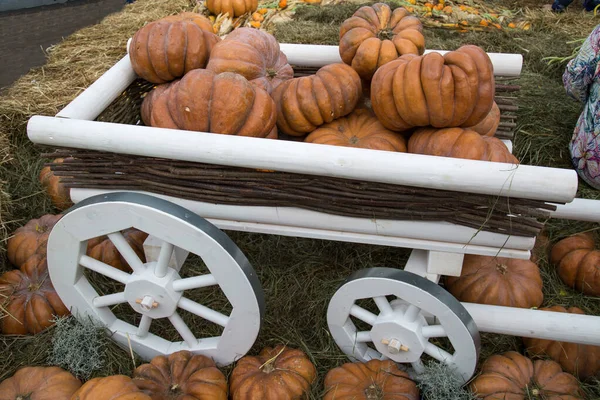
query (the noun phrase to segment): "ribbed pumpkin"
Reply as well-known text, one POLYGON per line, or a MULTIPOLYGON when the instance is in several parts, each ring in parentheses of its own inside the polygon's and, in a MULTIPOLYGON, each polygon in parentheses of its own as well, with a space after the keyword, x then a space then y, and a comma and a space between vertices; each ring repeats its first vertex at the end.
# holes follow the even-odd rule
MULTIPOLYGON (((128 272, 131 271, 131 268, 112 242, 107 236, 101 236, 89 240, 87 246, 87 255, 120 270, 128 272)), ((127 242, 137 255, 142 262, 146 262, 143 244, 149 235, 134 228, 129 228, 121 232, 127 242)))
POLYGON ((137 387, 152 398, 152 400, 227 400, 227 382, 225 377, 210 358, 202 355, 195 355, 188 351, 179 351, 166 356, 156 356, 147 364, 140 365, 133 373, 133 380, 137 387))
MULTIPOLYGON (((73 204, 70 198, 70 190, 62 183, 60 181, 59 177, 55 175, 49 166, 46 166, 40 171, 39 180, 42 186, 45 190, 53 205, 58 209, 62 211, 72 206, 73 204)), ((53 160, 53 163, 57 163, 59 164, 64 162, 64 158, 58 158, 53 160)))
POLYGON ((72 396, 71 400, 102 400, 106 399, 115 400, 152 400, 152 398, 141 391, 135 384, 132 379, 124 375, 115 375, 111 376, 94 378, 88 381, 72 396))
POLYGON ((550 260, 558 269, 558 273, 562 281, 567 285, 591 296, 600 296, 600 250, 595 249, 595 243, 593 234, 589 233, 581 233, 564 239, 554 245, 551 251, 550 260))
POLYGON ((357 109, 352 113, 345 117, 340 118, 330 123, 323 125, 312 132, 305 138, 305 142, 330 145, 400 152, 406 152, 406 140, 401 134, 386 129, 372 113, 365 109, 357 109))
POLYGON ((137 31, 133 37, 129 49, 129 56, 134 70, 138 76, 150 82, 159 84, 175 80, 192 70, 205 67, 209 59, 213 46, 221 40, 218 36, 214 34, 212 24, 210 20, 199 14, 188 12, 177 15, 171 16, 154 21, 146 25, 137 31))
POLYGON ((419 391, 414 381, 410 379, 408 374, 398 369, 397 365, 389 360, 382 361, 373 359, 365 363, 347 363, 337 368, 330 370, 326 375, 324 384, 326 393, 322 400, 381 399, 379 400, 420 400, 419 391))
POLYGON ((399 7, 392 11, 388 4, 378 3, 371 6, 364 6, 358 9, 353 15, 342 23, 340 30, 339 52, 344 63, 352 66, 364 80, 370 80, 377 69, 381 66, 405 54, 411 54, 420 55, 424 53, 425 47, 425 40, 422 34, 423 27, 419 19, 411 15, 405 8, 399 7))
POLYGON ((304 398, 316 378, 316 368, 302 351, 279 345, 273 348, 268 347, 263 349, 258 356, 245 356, 238 361, 230 377, 230 390, 233 400, 294 400, 304 398))
POLYGON ((247 13, 253 12, 257 10, 258 6, 258 0, 206 0, 205 4, 207 8, 211 13, 215 15, 224 14, 228 14, 230 18, 238 17, 247 13))
POLYGON ((0 326, 3 333, 23 335, 38 333, 54 324, 53 319, 57 316, 64 316, 70 313, 63 303, 53 287, 48 272, 46 258, 36 254, 31 257, 17 270, 11 270, 0 276, 0 298, 6 297, 7 302, 4 306, 7 315, 0 320, 0 326))
POLYGON ((542 281, 538 266, 529 260, 525 260, 475 255, 465 255, 460 277, 446 276, 445 283, 447 290, 459 300, 464 302, 523 308, 539 307, 543 303, 542 281))
POLYGON ((6 379, 0 383, 0 400, 70 400, 72 395, 82 386, 81 382, 69 372, 55 366, 47 367, 36 366, 30 367, 21 367, 14 375, 6 379))
POLYGON ((313 131, 318 127, 351 113, 356 107, 362 95, 362 87, 360 78, 354 69, 342 63, 336 63, 327 65, 319 69, 315 75, 294 78, 283 83, 274 90, 272 95, 277 107, 277 126, 283 133, 293 136, 303 136, 313 131))
POLYGON ((481 122, 476 125, 469 127, 465 127, 476 132, 484 136, 494 136, 499 126, 501 113, 499 107, 494 100, 492 107, 490 111, 487 115, 481 122))
POLYGON ((243 76, 253 84, 260 87, 269 93, 283 82, 293 78, 294 72, 292 68, 288 63, 287 58, 280 48, 279 44, 273 35, 257 29, 243 27, 234 30, 223 40, 215 46, 211 54, 210 59, 206 68, 218 74, 224 72, 234 72, 243 76))
POLYGON ((377 116, 388 129, 402 131, 415 127, 431 126, 437 128, 477 125, 486 117, 492 108, 495 92, 495 83, 492 64, 487 54, 478 46, 468 45, 442 55, 434 52, 419 56, 407 54, 385 64, 376 71, 371 84, 371 100, 373 109, 377 116))
POLYGON ((517 352, 511 351, 501 354, 493 355, 486 360, 482 366, 480 375, 471 382, 469 389, 482 399, 528 400, 532 399, 547 400, 569 400, 584 399, 583 394, 575 377, 561 370, 560 365, 553 361, 547 360, 537 360, 533 362, 517 352))
POLYGON ((518 158, 512 155, 504 143, 498 138, 486 136, 482 136, 478 133, 469 129, 457 128, 446 128, 442 129, 430 128, 419 128, 413 132, 408 141, 408 152, 418 154, 495 162, 515 164, 519 164, 518 158))
POLYGON ((151 120, 153 105, 157 100, 158 97, 162 96, 165 92, 173 83, 174 82, 168 83, 158 85, 148 92, 144 98, 140 110, 140 114, 142 122, 147 126, 152 126, 152 122, 151 120))
POLYGON ((18 267, 22 265, 29 257, 35 253, 39 246, 44 245, 47 241, 52 228, 63 215, 58 215, 46 214, 39 218, 28 221, 27 224, 17 229, 7 243, 7 257, 12 264, 18 267))
POLYGON ((150 126, 165 128, 207 132, 242 136, 265 137, 273 138, 276 133, 276 122, 277 116, 275 102, 262 88, 252 85, 241 75, 229 72, 219 74, 206 70, 199 69, 187 73, 181 80, 174 82, 160 93, 144 100, 152 103, 141 108, 150 111, 150 126))
MULTIPOLYGON (((558 363, 564 371, 579 377, 581 379, 585 379, 596 376, 600 371, 600 346, 595 346, 541 339, 531 338, 522 338, 528 352, 533 355, 546 355, 558 363)), ((539 310, 554 312, 570 313, 584 315, 584 311, 576 307, 571 307, 568 309, 562 306, 553 306, 548 308, 542 308, 539 310)))

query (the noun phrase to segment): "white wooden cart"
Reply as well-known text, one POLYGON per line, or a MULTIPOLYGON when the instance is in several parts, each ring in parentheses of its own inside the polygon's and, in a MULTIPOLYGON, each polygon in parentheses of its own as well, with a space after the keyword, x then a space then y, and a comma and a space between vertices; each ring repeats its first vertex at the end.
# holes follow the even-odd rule
MULTIPOLYGON (((326 316, 331 334, 342 351, 353 360, 391 359, 418 373, 424 367, 421 358, 426 354, 452 367, 458 376, 467 381, 476 369, 480 343, 479 331, 600 345, 600 318, 596 316, 554 313, 527 309, 461 303, 437 284, 441 275, 460 276, 464 253, 528 259, 536 236, 510 236, 447 223, 370 219, 340 216, 290 207, 251 207, 213 204, 148 193, 86 189, 71 189, 72 207, 52 230, 48 245, 48 262, 51 278, 61 299, 77 315, 89 314, 107 326, 119 344, 132 347, 144 359, 185 349, 213 357, 219 365, 227 365, 247 353, 258 335, 264 311, 264 300, 259 280, 245 257, 221 229, 413 248, 408 264, 357 271, 332 296, 326 316), (133 269, 130 275, 84 255, 87 239, 107 234, 133 269), (185 290, 218 285, 234 308, 228 316, 186 298, 185 290), (177 309, 186 310, 224 327, 220 337, 198 338, 179 316, 177 309), (85 267, 126 285, 123 292, 99 296, 83 273, 85 267), (147 263, 142 263, 119 232, 131 226, 150 234, 145 244, 147 263), (189 253, 201 256, 211 273, 183 279, 178 273, 189 253), (168 318, 184 340, 176 343, 148 332, 153 319, 168 318), (109 307, 125 302, 143 316, 138 327, 116 318, 109 307), (371 297, 379 310, 377 314, 356 305, 356 301, 371 297), (451 354, 429 340, 447 336, 454 350, 451 354), (358 331, 350 316, 369 324, 372 329, 358 331)), ((28 136, 34 143, 69 148, 295 173, 534 200, 560 204, 552 217, 600 222, 600 202, 575 198, 579 178, 573 170, 506 164, 290 142, 165 129, 94 121, 136 78, 127 55, 54 117, 33 116, 28 123, 28 136)), ((341 61, 337 46, 281 44, 281 48, 292 65, 315 67, 341 61)), ((490 54, 496 75, 519 76, 523 57, 513 54, 490 54)))

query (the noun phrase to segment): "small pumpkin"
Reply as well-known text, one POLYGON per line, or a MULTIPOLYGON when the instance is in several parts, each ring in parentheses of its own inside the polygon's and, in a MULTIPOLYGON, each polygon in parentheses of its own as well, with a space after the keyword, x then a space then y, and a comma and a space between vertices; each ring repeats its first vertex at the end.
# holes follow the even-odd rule
MULTIPOLYGON (((73 204, 70 197, 70 190, 62 183, 60 181, 59 177, 55 175, 49 166, 46 166, 40 171, 39 180, 41 184, 44 188, 52 203, 56 208, 62 211, 72 206, 73 204)), ((53 160, 53 163, 60 164, 64 162, 64 158, 58 158, 53 160)))
POLYGON ((383 3, 377 3, 372 6, 362 6, 349 18, 342 23, 340 30, 339 52, 343 62, 353 67, 363 79, 370 80, 379 67, 405 54, 411 54, 420 55, 424 53, 425 47, 425 40, 422 33, 423 27, 419 19, 411 15, 405 8, 399 7, 392 11, 388 5, 383 3))
POLYGON ((276 107, 274 101, 262 88, 252 85, 242 76, 236 73, 228 72, 217 74, 208 70, 198 69, 188 73, 180 80, 175 82, 161 93, 144 100, 152 103, 145 108, 151 112, 149 117, 151 126, 166 128, 265 138, 272 138, 276 133, 276 107))
POLYGON ((272 96, 277 106, 277 127, 284 133, 291 136, 303 136, 313 131, 318 127, 351 113, 356 107, 362 96, 362 86, 360 78, 354 69, 343 63, 328 64, 321 68, 313 75, 295 78, 284 82, 273 91, 272 96))
POLYGON ((139 389, 148 395, 154 400, 227 400, 227 382, 225 377, 210 358, 202 355, 195 355, 188 351, 179 351, 166 356, 156 356, 147 364, 140 365, 133 373, 133 380, 139 389))
POLYGON ((375 73, 371 85, 371 99, 373 110, 386 128, 398 131, 404 131, 414 127, 430 126, 439 128, 477 125, 487 116, 492 107, 495 94, 495 83, 492 63, 487 54, 479 46, 467 45, 443 55, 433 52, 421 56, 406 54, 381 66, 375 73))
MULTIPOLYGON (((586 379, 596 376, 600 371, 600 346, 583 345, 581 344, 533 338, 523 338, 524 345, 529 353, 533 355, 546 355, 558 363, 564 371, 579 377, 581 379, 586 379)), ((567 309, 562 306, 553 306, 546 308, 541 308, 540 310, 552 312, 560 312, 584 315, 584 311, 576 307, 571 307, 567 309)))
POLYGON ((481 369, 481 374, 472 381, 470 385, 471 391, 476 394, 478 398, 487 399, 526 400, 533 399, 556 400, 570 400, 583 399, 584 395, 577 380, 574 376, 562 371, 560 365, 550 360, 537 360, 533 362, 528 358, 514 351, 510 351, 505 353, 493 355, 484 362, 481 369))
POLYGON ((264 31, 243 27, 235 30, 213 48, 206 70, 207 69, 217 74, 224 72, 233 72, 242 75, 251 83, 260 87, 270 94, 278 86, 283 82, 293 78, 294 72, 292 68, 288 63, 287 58, 280 48, 279 44, 273 35, 264 31))
POLYGON ((411 400, 420 400, 419 391, 414 381, 410 379, 408 374, 398 369, 397 365, 389 360, 382 361, 374 359, 364 363, 347 363, 328 372, 324 383, 326 393, 323 400, 368 399, 411 400))
POLYGON ((542 280, 538 266, 529 260, 523 260, 507 258, 476 255, 465 255, 460 277, 446 276, 445 281, 446 289, 459 300, 463 302, 525 308, 538 307, 543 303, 542 280))
POLYGON ((511 153, 503 142, 496 137, 482 136, 476 132, 468 129, 458 128, 445 128, 441 129, 431 128, 418 128, 410 137, 408 143, 408 152, 418 154, 467 159, 514 164, 519 164, 518 159, 511 153))
POLYGON ((11 270, 0 276, 0 297, 7 297, 7 304, 3 306, 7 315, 0 320, 0 326, 3 333, 21 335, 36 334, 53 325, 55 316, 64 316, 71 313, 65 306, 56 292, 51 282, 48 271, 46 258, 35 253, 17 270, 11 270))
POLYGON ((574 235, 561 240, 553 246, 550 257, 551 263, 557 266, 559 276, 565 284, 582 292, 587 295, 596 296, 600 296, 600 250, 595 248, 595 242, 593 234, 588 232, 574 235))
POLYGON ((212 25, 209 19, 200 14, 185 12, 180 14, 163 18, 152 22, 139 29, 133 36, 129 49, 129 56, 134 70, 138 76, 150 82, 159 84, 172 81, 192 70, 205 67, 209 59, 210 54, 215 44, 222 40, 214 34, 212 25))
POLYGON ((152 400, 152 398, 141 391, 136 385, 130 377, 123 375, 114 375, 112 376, 94 378, 88 381, 76 392, 72 395, 71 400, 98 400, 102 399, 119 400, 152 400))
MULTIPOLYGON (((87 248, 87 255, 97 260, 123 271, 130 272, 131 268, 112 242, 107 236, 101 236, 88 240, 87 248)), ((146 262, 143 244, 149 234, 133 228, 129 228, 121 232, 127 242, 142 262, 146 262)))
POLYGON ((59 367, 53 366, 48 367, 36 366, 28 366, 18 369, 14 375, 6 379, 0 383, 0 399, 5 400, 70 400, 72 395, 82 386, 81 382, 69 372, 59 367))
POLYGON ((233 400, 252 400, 256 399, 267 400, 293 400, 303 398, 316 378, 316 369, 306 355, 300 350, 280 345, 273 348, 268 347, 263 349, 258 356, 245 356, 238 361, 230 377, 230 389, 233 400))
POLYGON ((386 129, 372 113, 365 109, 357 109, 352 113, 345 117, 340 118, 329 123, 321 126, 312 132, 305 138, 305 142, 338 146, 353 147, 387 151, 406 152, 406 139, 399 133, 386 129))
POLYGON ((206 0, 205 4, 207 8, 212 14, 216 15, 223 14, 227 14, 231 18, 239 17, 247 13, 251 13, 257 10, 258 6, 258 0, 206 0))
POLYGON ((147 126, 152 126, 151 115, 152 117, 152 107, 157 98, 163 95, 167 89, 171 86, 173 82, 170 83, 160 84, 155 87, 146 94, 142 103, 140 110, 140 116, 143 123, 147 126))
POLYGON ((500 117, 501 113, 499 107, 494 100, 492 107, 490 111, 484 119, 476 125, 469 127, 464 127, 474 131, 484 136, 494 136, 498 128, 500 121, 500 117))
POLYGON ((17 229, 7 243, 7 257, 12 264, 18 267, 22 265, 27 259, 35 253, 39 246, 44 245, 47 241, 52 228, 62 217, 61 213, 58 215, 46 214, 39 218, 30 220, 23 226, 17 229))

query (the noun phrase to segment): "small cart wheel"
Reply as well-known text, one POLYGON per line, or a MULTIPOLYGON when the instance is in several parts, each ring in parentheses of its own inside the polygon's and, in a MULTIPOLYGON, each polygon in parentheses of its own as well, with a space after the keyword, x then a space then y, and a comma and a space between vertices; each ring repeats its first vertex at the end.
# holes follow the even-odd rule
POLYGON ((228 236, 206 220, 178 205, 149 195, 127 192, 119 192, 91 197, 70 208, 54 227, 49 237, 47 254, 49 273, 56 291, 64 303, 76 317, 90 316, 102 323, 113 333, 112 337, 123 347, 130 347, 145 360, 183 350, 208 356, 221 366, 228 365, 247 353, 252 346, 259 332, 264 311, 264 296, 255 272, 243 254, 228 236), (131 273, 124 272, 86 255, 87 240, 106 234, 132 269, 131 273), (162 243, 157 261, 143 263, 119 231, 133 227, 160 239, 162 243), (168 266, 175 246, 200 257, 210 273, 181 279, 178 270, 168 266), (186 298, 186 290, 218 286, 233 308, 229 316, 186 298), (221 336, 198 338, 182 317, 179 308, 223 327, 221 336), (97 293, 84 273, 85 268, 125 285, 122 292, 101 295, 97 293), (152 320, 167 318, 183 340, 179 342, 173 342, 150 332, 152 320), (110 307, 125 303, 142 316, 138 327, 116 317, 110 307))
POLYGON ((468 381, 475 371, 479 353, 480 337, 475 323, 460 302, 438 285, 413 273, 391 268, 371 268, 355 272, 336 292, 330 301, 327 314, 329 330, 338 346, 351 359, 365 362, 372 359, 390 359, 399 363, 410 363, 412 368, 408 368, 415 378, 425 368, 421 357, 425 354, 449 366, 456 376, 464 382, 468 381), (454 350, 452 354, 429 341, 433 338, 448 338, 454 350), (378 311, 372 312, 356 304, 357 300, 372 299, 378 311), (371 326, 370 330, 358 330, 350 316, 365 324, 371 326))

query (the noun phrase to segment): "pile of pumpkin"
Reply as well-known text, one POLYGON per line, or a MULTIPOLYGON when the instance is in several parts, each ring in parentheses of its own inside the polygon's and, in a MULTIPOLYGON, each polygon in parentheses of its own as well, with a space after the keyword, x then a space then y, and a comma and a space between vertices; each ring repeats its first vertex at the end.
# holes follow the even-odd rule
POLYGON ((393 10, 386 4, 378 3, 372 6, 363 6, 341 25, 339 50, 342 62, 323 66, 313 75, 295 78, 293 69, 275 38, 266 32, 250 28, 238 28, 223 39, 214 34, 210 21, 200 14, 184 13, 151 22, 135 33, 129 48, 130 59, 136 75, 156 85, 144 99, 141 108, 142 121, 148 126, 263 138, 293 140, 322 144, 510 163, 519 163, 502 141, 494 137, 500 118, 500 112, 494 101, 495 87, 492 63, 486 53, 477 46, 467 45, 443 55, 435 53, 424 54, 425 43, 421 21, 403 8, 393 10))

